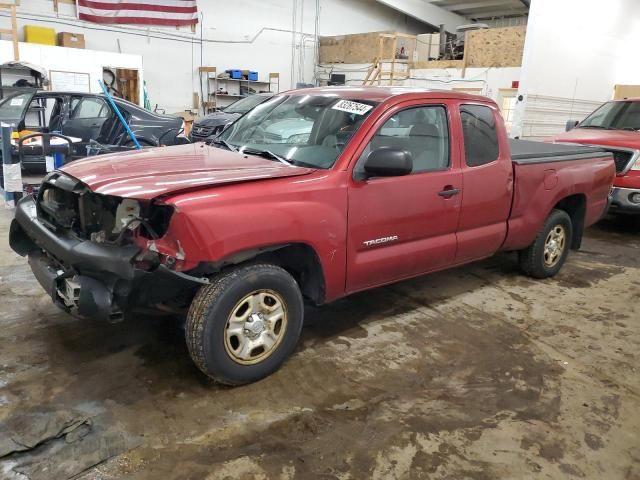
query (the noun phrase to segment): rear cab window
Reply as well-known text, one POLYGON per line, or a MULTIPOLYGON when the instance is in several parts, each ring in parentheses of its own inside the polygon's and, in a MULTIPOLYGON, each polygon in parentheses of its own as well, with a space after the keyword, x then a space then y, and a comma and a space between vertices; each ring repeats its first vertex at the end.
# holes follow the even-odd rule
POLYGON ((461 105, 460 110, 460 114, 462 123, 465 157, 467 166, 471 167, 475 167, 491 163, 497 160, 499 156, 499 144, 494 111, 490 107, 479 105, 461 105))

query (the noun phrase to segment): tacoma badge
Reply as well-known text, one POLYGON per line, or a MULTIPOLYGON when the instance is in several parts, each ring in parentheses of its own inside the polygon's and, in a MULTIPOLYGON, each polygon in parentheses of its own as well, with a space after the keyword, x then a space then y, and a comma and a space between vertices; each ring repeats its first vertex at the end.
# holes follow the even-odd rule
POLYGON ((371 246, 390 242, 399 240, 398 239, 398 235, 394 235, 394 236, 383 237, 377 239, 364 241, 363 244, 366 246, 371 246))

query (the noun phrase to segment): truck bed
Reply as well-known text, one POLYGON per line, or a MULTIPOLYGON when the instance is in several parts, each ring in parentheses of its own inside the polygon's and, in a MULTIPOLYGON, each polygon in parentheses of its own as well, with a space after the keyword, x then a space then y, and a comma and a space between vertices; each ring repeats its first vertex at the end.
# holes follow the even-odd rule
POLYGON ((594 158, 601 158, 608 154, 604 149, 570 144, 559 144, 531 141, 510 139, 511 158, 513 162, 517 164, 530 164, 556 162, 594 158))
MULTIPOLYGON (((612 156, 609 152, 599 148, 516 140, 510 141, 512 152, 512 164, 514 175, 513 203, 508 222, 508 233, 503 250, 521 250, 531 245, 545 220, 558 203, 562 201, 568 202, 584 214, 579 228, 591 225, 601 218, 606 209, 608 197, 615 171, 615 167, 612 156)), ((579 244, 579 237, 574 247, 579 244)))

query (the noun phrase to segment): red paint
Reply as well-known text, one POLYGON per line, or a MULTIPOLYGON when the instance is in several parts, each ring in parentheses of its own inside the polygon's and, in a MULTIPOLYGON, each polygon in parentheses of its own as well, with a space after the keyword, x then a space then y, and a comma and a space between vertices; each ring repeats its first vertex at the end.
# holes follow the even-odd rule
POLYGON ((94 23, 105 24, 130 24, 149 25, 172 26, 187 26, 194 25, 198 23, 197 17, 190 19, 159 18, 122 16, 112 17, 93 15, 83 13, 79 13, 79 19, 94 23))
POLYGON ((110 10, 118 11, 121 10, 133 10, 153 12, 182 13, 197 13, 197 6, 191 2, 184 2, 190 4, 186 6, 152 5, 148 3, 134 2, 127 2, 121 1, 116 3, 88 0, 79 0, 79 6, 95 9, 110 10))
MULTIPOLYGON (((610 157, 554 163, 556 185, 547 183, 549 164, 515 165, 511 163, 509 144, 496 104, 485 97, 446 92, 383 88, 347 88, 329 90, 332 94, 352 99, 376 99, 381 102, 354 135, 332 169, 320 170, 292 167, 199 144, 102 157, 71 164, 63 169, 97 191, 159 202, 175 206, 168 233, 155 247, 166 253, 182 249, 185 259, 176 266, 185 272, 203 262, 218 261, 239 252, 272 245, 305 243, 317 253, 324 273, 326 302, 356 291, 483 258, 502 250, 522 249, 531 243, 556 203, 571 194, 585 194, 587 201, 587 226, 595 222, 604 211, 614 171, 610 157), (356 182, 351 174, 358 158, 377 128, 396 111, 409 105, 445 105, 449 114, 451 165, 450 170, 356 182), (481 167, 466 167, 458 105, 471 103, 489 106, 496 114, 501 154, 496 161, 481 167), (437 194, 448 187, 460 188, 460 193, 448 199, 437 194), (395 236, 398 240, 367 246, 362 242, 395 236)), ((292 95, 314 95, 323 89, 310 89, 286 93, 292 95)))
POLYGON ((552 190, 557 186, 558 182, 558 177, 555 170, 551 169, 545 171, 544 181, 544 185, 546 190, 552 190))
POLYGON ((294 168, 258 157, 222 150, 199 143, 156 149, 145 149, 132 153, 127 152, 88 158, 70 163, 63 168, 66 173, 82 181, 97 193, 146 200, 159 197, 168 193, 174 194, 179 191, 198 189, 209 186, 261 179, 303 175, 311 173, 312 169, 294 168))

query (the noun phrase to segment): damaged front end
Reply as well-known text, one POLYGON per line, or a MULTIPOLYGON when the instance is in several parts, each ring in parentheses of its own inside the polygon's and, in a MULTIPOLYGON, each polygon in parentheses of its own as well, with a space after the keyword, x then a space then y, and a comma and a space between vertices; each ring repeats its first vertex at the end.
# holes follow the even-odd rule
POLYGON ((125 312, 140 307, 149 307, 173 301, 179 303, 190 296, 194 289, 207 281, 178 271, 185 259, 180 243, 165 238, 173 213, 171 206, 94 193, 85 184, 61 172, 53 172, 44 179, 37 198, 28 195, 19 202, 10 230, 10 246, 20 255, 27 256, 34 275, 56 304, 67 311, 86 317, 98 318, 114 322, 122 319, 125 312))

